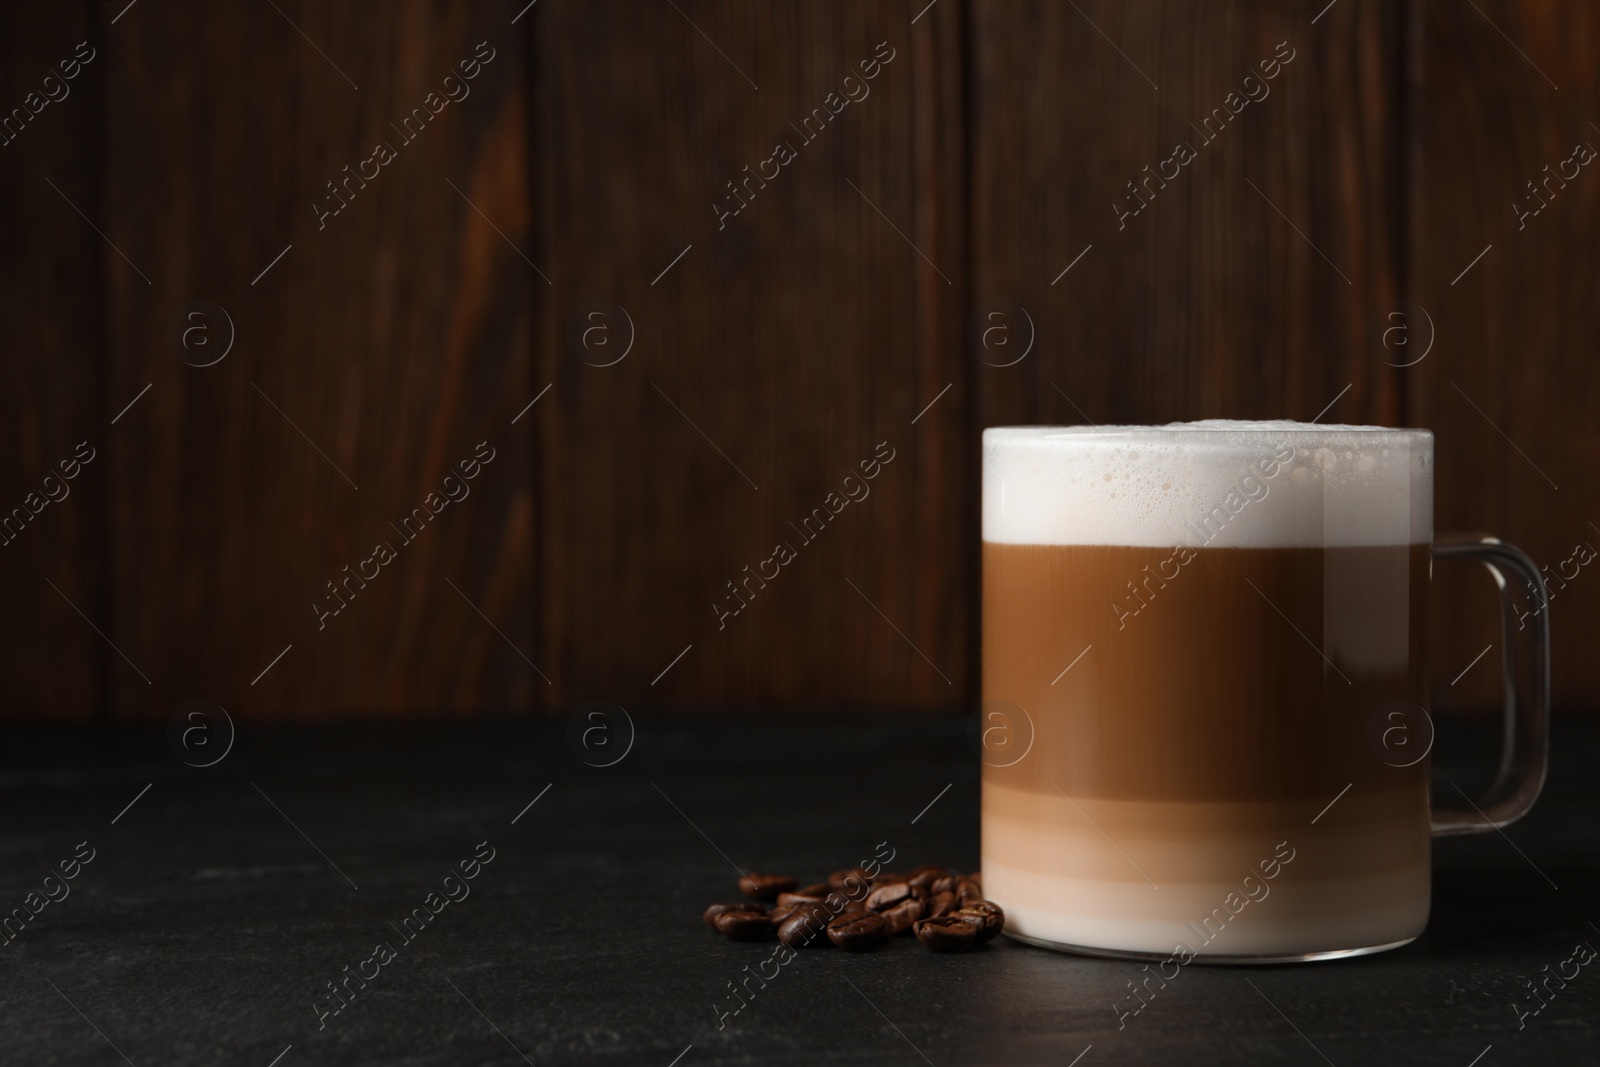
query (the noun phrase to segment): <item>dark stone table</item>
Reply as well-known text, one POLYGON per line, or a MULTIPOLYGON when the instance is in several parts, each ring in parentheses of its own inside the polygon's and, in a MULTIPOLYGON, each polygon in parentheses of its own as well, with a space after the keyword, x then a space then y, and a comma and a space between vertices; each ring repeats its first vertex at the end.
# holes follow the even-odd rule
POLYGON ((634 746, 614 767, 585 766, 569 746, 565 721, 523 720, 417 727, 260 728, 244 723, 228 757, 207 770, 180 764, 161 735, 127 730, 14 730, 0 778, 4 817, 0 909, 21 908, 55 894, 0 950, 0 1063, 181 1065, 678 1064, 849 1062, 867 1064, 1075 1063, 1504 1065, 1596 1063, 1600 1053, 1600 964, 1585 968, 1519 1028, 1515 1005, 1536 1006, 1523 981, 1555 969, 1579 941, 1600 946, 1598 732, 1584 721, 1558 722, 1551 782, 1537 811, 1508 833, 1438 841, 1433 923, 1417 943, 1385 955, 1330 963, 1245 969, 1190 966, 1120 1031, 1114 1009, 1137 965, 1061 955, 1001 940, 967 956, 936 956, 903 939, 871 953, 803 952, 741 1011, 718 1024, 734 982, 768 956, 770 946, 729 942, 705 929, 698 914, 710 900, 732 898, 733 864, 814 876, 867 857, 887 840, 901 869, 925 861, 977 865, 977 767, 957 723, 836 712, 803 722, 745 713, 721 719, 644 716, 634 746), (328 984, 358 970, 372 975, 334 1016, 328 984), (492 858, 440 903, 447 875, 476 852, 492 858), (44 880, 53 868, 93 849, 70 882, 44 880))

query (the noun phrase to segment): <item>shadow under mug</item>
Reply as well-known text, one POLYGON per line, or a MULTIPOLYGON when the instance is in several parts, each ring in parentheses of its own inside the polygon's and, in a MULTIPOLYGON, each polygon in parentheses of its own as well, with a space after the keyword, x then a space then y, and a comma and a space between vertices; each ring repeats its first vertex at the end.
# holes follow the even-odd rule
POLYGON ((1429 916, 1432 835, 1486 831, 1510 823, 1531 808, 1545 780, 1549 693, 1548 614, 1517 610, 1518 590, 1541 609, 1548 599, 1540 572, 1522 552, 1489 536, 1433 536, 1433 437, 1429 431, 1281 423, 1200 423, 1155 427, 989 428, 983 438, 982 868, 986 895, 1006 909, 1008 935, 1049 948, 1183 964, 1287 962, 1364 954, 1401 946, 1421 934, 1429 916), (1429 603, 1434 559, 1473 559, 1491 570, 1504 603, 1505 747, 1496 779, 1485 795, 1430 798, 1429 603))

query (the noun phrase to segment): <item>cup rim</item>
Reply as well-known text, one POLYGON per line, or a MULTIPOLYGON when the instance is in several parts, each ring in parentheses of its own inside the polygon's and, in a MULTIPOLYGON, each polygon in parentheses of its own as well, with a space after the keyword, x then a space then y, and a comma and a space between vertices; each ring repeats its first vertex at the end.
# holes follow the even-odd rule
POLYGON ((1207 420, 1196 422, 1140 425, 1081 425, 1017 424, 985 427, 982 432, 985 443, 1072 441, 1104 441, 1113 445, 1139 440, 1156 444, 1196 438, 1221 444, 1250 442, 1263 438, 1286 439, 1299 443, 1350 438, 1380 438, 1386 436, 1412 442, 1432 442, 1433 430, 1417 427, 1304 423, 1287 421, 1257 422, 1207 420))

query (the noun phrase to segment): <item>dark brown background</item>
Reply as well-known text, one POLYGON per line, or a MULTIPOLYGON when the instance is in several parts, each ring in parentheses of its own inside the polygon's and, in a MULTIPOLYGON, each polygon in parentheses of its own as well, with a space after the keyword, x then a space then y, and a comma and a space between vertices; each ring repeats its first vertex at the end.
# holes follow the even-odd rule
MULTIPOLYGON (((327 5, 291 0, 214 3, 11 4, 0 15, 0 108, 14 108, 83 39, 98 56, 0 154, 0 299, 8 351, 0 371, 0 510, 15 507, 80 440, 98 451, 70 492, 0 550, 5 715, 163 720, 186 698, 213 699, 243 718, 557 708, 600 697, 627 704, 961 706, 976 694, 978 435, 987 424, 1271 417, 1428 425, 1438 433, 1438 525, 1500 532, 1554 570, 1579 542, 1595 543, 1598 174, 1588 167, 1520 230, 1512 203, 1581 141, 1600 146, 1600 10, 1554 0, 1073 3, 590 3, 526 0, 327 5), (722 631, 711 605, 882 441, 896 450, 865 502, 851 505, 722 631), (482 74, 320 233, 311 205, 483 40, 497 52, 482 74), (485 440, 495 461, 323 631, 310 605, 485 440), (1147 208, 1120 230, 1112 204, 1285 40, 1296 58, 1147 208), (711 207, 882 41, 896 51, 877 79, 723 230, 711 207), (237 340, 217 366, 185 366, 167 335, 188 300, 225 307, 237 340), (570 340, 573 317, 598 301, 626 309, 634 344, 615 366, 589 366, 570 340), (1004 306, 1020 345, 1022 307, 1036 331, 1028 357, 1008 368, 970 341, 973 323, 1004 306), (1379 343, 1397 311, 1407 312, 1412 356, 1379 343)), ((1571 707, 1595 702, 1598 578, 1584 570, 1553 599, 1557 700, 1571 707)), ((1442 574, 1435 674, 1443 687, 1496 637, 1486 577, 1442 574)), ((1498 657, 1488 655, 1444 699, 1458 705, 1495 699, 1498 657)))

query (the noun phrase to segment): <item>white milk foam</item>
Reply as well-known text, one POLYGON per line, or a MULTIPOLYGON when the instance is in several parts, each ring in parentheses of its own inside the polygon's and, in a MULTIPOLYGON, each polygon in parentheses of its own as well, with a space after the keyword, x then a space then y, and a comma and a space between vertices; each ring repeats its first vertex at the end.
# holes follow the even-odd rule
POLYGON ((1003 427, 983 431, 983 539, 990 542, 1057 545, 1119 545, 1145 547, 1339 547, 1428 543, 1432 540, 1433 438, 1431 431, 1276 421, 1211 420, 1154 427, 1003 427))

